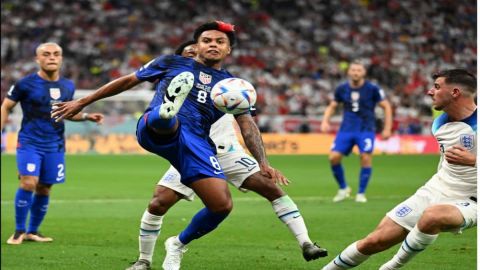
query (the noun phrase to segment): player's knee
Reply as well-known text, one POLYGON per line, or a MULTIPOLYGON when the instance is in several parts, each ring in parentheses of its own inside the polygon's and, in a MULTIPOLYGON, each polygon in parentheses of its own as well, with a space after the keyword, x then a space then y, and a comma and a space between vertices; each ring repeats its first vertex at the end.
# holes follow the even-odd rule
POLYGON ((273 180, 261 175, 259 172, 257 172, 247 178, 244 182, 241 187, 257 193, 268 200, 272 201, 285 195, 282 189, 275 184, 273 180))
POLYGON ((233 208, 233 203, 231 199, 231 198, 229 199, 219 200, 216 204, 208 207, 210 211, 220 214, 229 214, 233 208))
POLYGON ((26 190, 26 191, 30 191, 32 192, 36 190, 37 182, 34 178, 30 177, 21 177, 20 184, 20 188, 26 190))
POLYGON ((329 155, 329 160, 332 165, 336 165, 340 163, 342 158, 342 155, 336 152, 331 152, 329 155))
POLYGON ((426 209, 425 210, 422 215, 417 225, 421 232, 422 231, 428 231, 434 228, 439 228, 443 226, 441 225, 444 225, 446 219, 445 215, 445 211, 443 211, 439 208, 434 206, 426 209))
POLYGON ((163 215, 174 205, 176 201, 175 198, 172 198, 168 196, 154 196, 150 202, 148 208, 149 212, 155 215, 163 215))
POLYGON ((387 249, 389 246, 384 239, 377 234, 371 234, 366 237, 358 242, 357 247, 358 249, 362 254, 369 255, 377 253, 387 249))
POLYGON ((36 186, 35 191, 37 194, 45 196, 49 196, 50 194, 51 189, 52 185, 47 185, 39 183, 36 186))

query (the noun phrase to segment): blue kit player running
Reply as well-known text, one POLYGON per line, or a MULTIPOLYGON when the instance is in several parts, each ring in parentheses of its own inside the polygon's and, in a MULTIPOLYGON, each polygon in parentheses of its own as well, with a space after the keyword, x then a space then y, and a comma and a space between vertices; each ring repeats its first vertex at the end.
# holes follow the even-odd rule
MULTIPOLYGON (((47 212, 52 184, 64 183, 65 179, 65 155, 64 122, 54 122, 50 116, 52 108, 57 102, 67 101, 73 98, 75 87, 73 82, 60 76, 59 72, 62 64, 62 48, 55 43, 43 43, 36 48, 36 61, 39 66, 40 70, 23 78, 10 88, 1 106, 1 129, 3 129, 11 110, 20 102, 23 113, 21 128, 18 136, 17 155, 17 166, 20 180, 20 184, 15 197, 16 232, 8 239, 7 244, 21 244, 24 239, 39 242, 52 242, 52 238, 43 236, 37 231, 47 212), (26 222, 29 211, 30 215, 28 230, 26 228, 26 222)), ((77 113, 68 119, 75 121, 83 121, 87 120, 99 123, 103 120, 103 115, 95 114, 77 113)))
POLYGON ((348 68, 348 73, 349 81, 338 86, 335 92, 334 98, 325 111, 321 126, 322 132, 328 132, 330 129, 329 120, 339 103, 343 103, 343 120, 332 147, 329 158, 333 174, 340 188, 337 194, 333 199, 334 202, 339 202, 349 197, 351 190, 347 185, 341 161, 344 155, 348 156, 351 152, 353 148, 356 144, 360 152, 361 168, 359 179, 359 187, 355 202, 367 202, 365 193, 372 171, 372 153, 374 149, 375 131, 375 107, 378 103, 384 110, 385 116, 385 120, 382 137, 386 139, 391 136, 392 118, 392 112, 390 104, 385 98, 383 90, 369 81, 365 80, 366 70, 364 65, 358 61, 353 61, 348 68))
MULTIPOLYGON (((192 189, 199 196, 206 207, 199 211, 193 218, 190 224, 177 236, 169 238, 166 242, 167 254, 163 265, 165 269, 179 269, 181 257, 187 244, 193 240, 199 238, 213 230, 227 217, 232 208, 232 199, 221 167, 215 156, 215 146, 209 137, 211 125, 224 115, 215 109, 209 96, 212 87, 220 80, 233 76, 221 68, 223 60, 231 51, 231 47, 235 41, 234 26, 226 23, 217 21, 203 24, 194 31, 194 39, 197 43, 197 56, 193 59, 175 55, 162 56, 148 63, 136 72, 113 81, 102 87, 91 95, 78 100, 59 104, 52 114, 58 120, 77 113, 85 106, 97 100, 120 93, 144 81, 157 82, 155 95, 150 105, 139 120, 137 128, 137 137, 140 145, 147 150, 168 160, 181 174, 181 182, 192 189)), ((262 173, 272 179, 278 179, 283 177, 278 171, 269 166, 259 131, 249 112, 235 117, 249 150, 258 162, 262 173)))

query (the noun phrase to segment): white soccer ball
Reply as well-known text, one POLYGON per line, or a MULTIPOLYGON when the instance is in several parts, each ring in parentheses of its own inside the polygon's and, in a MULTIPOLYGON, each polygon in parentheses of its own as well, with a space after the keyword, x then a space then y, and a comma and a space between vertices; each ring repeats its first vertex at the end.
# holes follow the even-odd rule
POLYGON ((256 92, 254 88, 248 81, 238 78, 229 78, 222 80, 215 84, 211 91, 210 96, 212 100, 215 107, 221 111, 226 113, 233 114, 239 114, 248 111, 255 104, 256 100, 256 92))

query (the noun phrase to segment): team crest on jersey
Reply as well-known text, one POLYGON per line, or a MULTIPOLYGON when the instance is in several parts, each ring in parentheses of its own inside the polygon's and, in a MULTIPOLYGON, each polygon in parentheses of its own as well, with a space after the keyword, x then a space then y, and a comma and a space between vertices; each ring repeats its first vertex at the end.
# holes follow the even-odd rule
POLYGON ((28 163, 27 166, 27 171, 30 172, 34 172, 36 168, 36 164, 34 163, 28 163))
POLYGON ((401 207, 397 209, 396 214, 396 216, 400 217, 404 217, 409 214, 409 213, 413 211, 412 210, 411 208, 405 205, 402 205, 401 207))
POLYGON ((210 84, 212 80, 212 76, 208 74, 201 72, 199 74, 199 80, 204 84, 210 84))
POLYGON ((55 99, 59 99, 61 97, 61 93, 60 88, 51 88, 49 89, 51 98, 57 100, 55 99))
POLYGON ((473 149, 474 147, 475 140, 474 135, 467 134, 464 134, 460 135, 460 144, 464 147, 469 150, 473 149))

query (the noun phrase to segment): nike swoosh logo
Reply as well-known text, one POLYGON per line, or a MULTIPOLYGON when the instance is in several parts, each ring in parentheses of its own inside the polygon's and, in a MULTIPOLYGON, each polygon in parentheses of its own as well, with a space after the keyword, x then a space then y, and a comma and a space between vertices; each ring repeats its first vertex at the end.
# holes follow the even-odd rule
POLYGON ((215 174, 222 174, 224 172, 220 171, 214 171, 215 174))

